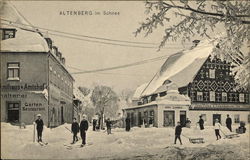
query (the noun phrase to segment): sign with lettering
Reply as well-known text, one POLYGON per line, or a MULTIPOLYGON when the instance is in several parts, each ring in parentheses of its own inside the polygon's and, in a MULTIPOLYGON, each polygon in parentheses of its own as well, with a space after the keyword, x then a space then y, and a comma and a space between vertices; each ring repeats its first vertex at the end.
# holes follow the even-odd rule
POLYGON ((17 93, 2 93, 1 96, 1 98, 27 98, 27 94, 17 93))
POLYGON ((249 105, 243 105, 243 104, 241 105, 237 104, 239 105, 235 104, 236 105, 228 104, 212 104, 200 103, 198 104, 192 104, 191 106, 191 110, 192 108, 195 109, 224 109, 222 110, 231 109, 249 109, 250 111, 249 105))
POLYGON ((27 91, 28 89, 28 91, 35 90, 44 90, 46 88, 46 84, 45 83, 41 84, 36 84, 38 83, 34 84, 29 84, 25 83, 27 84, 21 84, 11 85, 9 84, 5 85, 1 85, 1 90, 12 91, 16 91, 23 90, 27 91))
POLYGON ((44 108, 42 103, 30 102, 32 103, 25 102, 24 105, 24 107, 22 107, 23 112, 24 111, 45 111, 45 106, 44 108))

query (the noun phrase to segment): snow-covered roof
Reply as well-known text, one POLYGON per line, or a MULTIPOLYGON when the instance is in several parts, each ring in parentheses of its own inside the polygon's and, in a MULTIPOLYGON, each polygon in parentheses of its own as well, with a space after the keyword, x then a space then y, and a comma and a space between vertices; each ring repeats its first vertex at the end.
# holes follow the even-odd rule
POLYGON ((148 84, 149 83, 145 83, 141 85, 136 89, 132 98, 132 99, 136 100, 134 99, 140 99, 141 94, 148 84))
POLYGON ((1 3, 0 10, 0 17, 3 19, 11 21, 16 23, 9 24, 9 22, 3 21, 2 22, 6 24, 1 24, 1 28, 12 28, 16 29, 16 31, 15 38, 11 38, 4 40, 1 41, 1 52, 48 52, 49 50, 48 45, 46 41, 40 34, 36 32, 36 29, 31 26, 30 25, 18 12, 14 6, 9 2, 5 1, 1 3), (23 24, 25 25, 20 25, 23 24))
POLYGON ((150 95, 154 93, 157 89, 163 85, 166 80, 168 80, 173 83, 180 87, 186 86, 189 82, 191 82, 197 73, 200 68, 204 63, 208 57, 212 52, 212 50, 215 44, 216 44, 215 41, 203 41, 205 42, 200 42, 196 47, 170 56, 161 67, 157 74, 146 88, 142 94, 142 96, 150 95))

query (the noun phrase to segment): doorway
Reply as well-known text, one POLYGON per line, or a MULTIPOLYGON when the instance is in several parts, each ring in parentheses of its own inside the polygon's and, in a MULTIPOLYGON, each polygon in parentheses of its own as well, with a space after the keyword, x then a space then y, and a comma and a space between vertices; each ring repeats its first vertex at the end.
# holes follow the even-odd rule
POLYGON ((64 124, 64 111, 63 113, 64 109, 63 111, 63 106, 61 106, 61 124, 64 124))
POLYGON ((173 126, 171 127, 175 126, 175 111, 164 111, 164 122, 163 126, 166 127, 170 127, 173 126))
POLYGON ((7 121, 13 123, 18 123, 20 122, 19 115, 20 107, 20 103, 16 102, 8 102, 7 105, 7 121))
POLYGON ((186 111, 180 111, 180 122, 181 126, 185 127, 186 123, 186 111))
POLYGON ((215 124, 215 120, 218 119, 220 124, 221 122, 221 114, 213 114, 213 126, 215 124))

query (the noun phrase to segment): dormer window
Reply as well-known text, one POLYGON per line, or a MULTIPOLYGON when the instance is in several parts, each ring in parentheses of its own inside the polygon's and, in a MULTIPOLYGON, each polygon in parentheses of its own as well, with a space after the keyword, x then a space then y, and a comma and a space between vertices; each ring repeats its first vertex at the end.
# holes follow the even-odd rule
POLYGON ((15 38, 16 29, 6 28, 0 28, 1 34, 1 40, 5 40, 11 38, 15 38))

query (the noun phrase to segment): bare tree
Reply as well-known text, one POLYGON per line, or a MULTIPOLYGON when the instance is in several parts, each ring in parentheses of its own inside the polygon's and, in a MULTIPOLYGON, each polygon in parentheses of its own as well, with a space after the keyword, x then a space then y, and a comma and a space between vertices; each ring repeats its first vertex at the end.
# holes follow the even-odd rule
POLYGON ((99 127, 103 128, 103 123, 104 113, 107 117, 108 116, 116 115, 116 113, 118 109, 118 103, 117 105, 118 98, 117 94, 109 87, 105 86, 98 86, 94 87, 91 97, 91 101, 93 102, 93 106, 94 105, 96 110, 99 114, 101 118, 101 126, 99 127))
POLYGON ((237 1, 215 0, 211 1, 205 0, 192 0, 194 1, 185 0, 173 1, 169 0, 165 1, 151 2, 147 1, 145 5, 148 18, 142 23, 135 33, 136 36, 143 31, 146 36, 152 33, 159 26, 165 27, 165 32, 162 40, 159 46, 159 49, 167 45, 168 41, 175 41, 179 39, 183 42, 190 41, 193 37, 198 35, 202 37, 211 39, 211 34, 217 29, 222 27, 225 32, 217 38, 217 47, 214 47, 213 55, 221 58, 231 63, 235 66, 233 70, 236 79, 240 87, 250 88, 250 60, 249 43, 250 35, 249 37, 250 19, 250 1, 237 1), (170 21, 174 19, 179 19, 178 23, 171 25, 170 21), (243 46, 247 46, 246 51, 242 50, 243 46), (174 14, 177 18, 173 18, 174 14))

